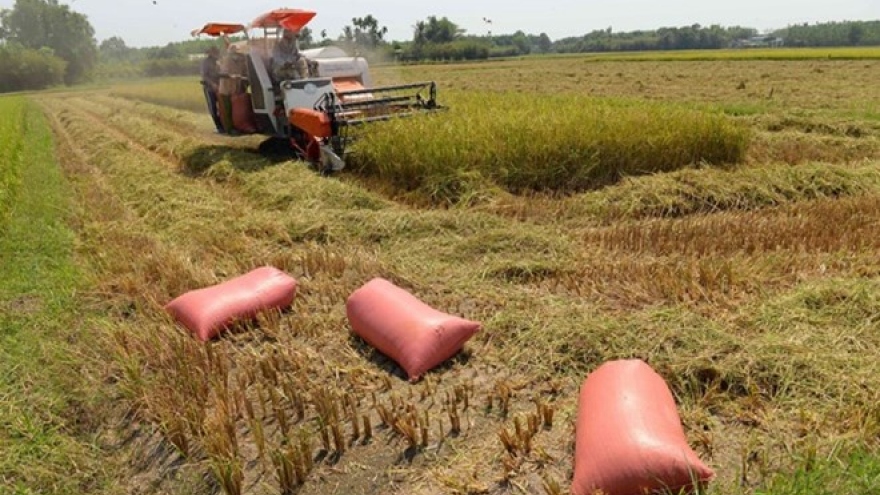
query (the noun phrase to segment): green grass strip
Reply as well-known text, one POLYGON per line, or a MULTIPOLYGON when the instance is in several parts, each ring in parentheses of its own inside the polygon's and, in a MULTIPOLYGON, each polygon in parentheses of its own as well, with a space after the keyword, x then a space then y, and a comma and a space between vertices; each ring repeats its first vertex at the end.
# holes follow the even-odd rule
POLYGON ((863 451, 858 451, 842 458, 826 459, 809 459, 792 475, 779 476, 770 485, 769 489, 757 491, 756 495, 872 495, 880 493, 880 456, 863 451))
POLYGON ((8 219, 9 211, 20 182, 19 174, 20 170, 22 143, 22 110, 23 100, 19 98, 0 98, 0 115, 5 116, 0 121, 0 229, 8 219))
POLYGON ((98 451, 79 438, 77 430, 85 419, 75 411, 83 410, 76 393, 82 389, 81 376, 82 360, 77 357, 72 341, 83 336, 78 336, 74 295, 79 277, 72 258, 74 239, 66 224, 66 198, 65 183, 55 158, 52 134, 43 115, 30 102, 17 106, 24 123, 23 145, 20 164, 20 185, 0 242, 0 494, 93 493, 100 487, 98 451))

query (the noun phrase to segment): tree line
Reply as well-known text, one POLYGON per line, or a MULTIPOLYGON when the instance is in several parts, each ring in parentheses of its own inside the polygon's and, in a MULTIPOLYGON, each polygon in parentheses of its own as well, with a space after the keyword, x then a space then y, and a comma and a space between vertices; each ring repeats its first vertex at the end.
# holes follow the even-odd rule
MULTIPOLYGON (((760 36, 757 29, 739 26, 725 27, 714 25, 706 27, 695 24, 691 26, 677 27, 667 27, 649 31, 615 32, 610 27, 605 30, 596 30, 583 36, 560 39, 553 44, 553 51, 563 53, 623 51, 672 50, 699 49, 715 49, 742 46, 739 42, 760 36)), ((880 45, 880 21, 847 21, 812 24, 794 25, 765 34, 762 38, 778 40, 778 44, 797 47, 868 46, 880 45)))
MULTIPOLYGON (((85 16, 54 0, 16 0, 11 9, 0 9, 0 92, 45 88, 65 84, 76 84, 95 79, 197 74, 200 54, 217 40, 197 39, 169 43, 163 46, 139 48, 127 46, 123 38, 116 36, 97 42, 93 28, 85 16)), ((334 37, 325 30, 317 33, 308 28, 303 29, 300 40, 301 48, 331 45, 339 45, 347 51, 374 60, 406 62, 472 60, 546 53, 563 53, 726 48, 759 35, 754 28, 693 25, 616 33, 611 27, 553 41, 546 33, 530 34, 520 31, 510 34, 470 34, 446 17, 431 16, 414 24, 412 39, 402 41, 386 40, 388 30, 373 14, 355 18, 334 37)), ((880 21, 848 21, 813 24, 792 25, 767 35, 783 40, 786 46, 809 47, 880 45, 880 21)))
POLYGON ((84 15, 74 12, 66 5, 60 5, 57 0, 17 0, 13 8, 0 10, 0 92, 28 89, 41 89, 62 84, 76 84, 89 79, 98 57, 93 28, 84 15))
POLYGON ((648 31, 614 32, 611 27, 604 30, 595 30, 583 36, 560 39, 554 43, 554 51, 562 53, 665 50, 698 49, 716 49, 728 47, 736 40, 747 39, 758 35, 758 30, 739 26, 725 27, 714 25, 705 27, 695 24, 691 26, 679 27, 667 27, 648 31))
POLYGON ((816 25, 803 24, 799 25, 793 25, 775 32, 774 35, 784 38, 786 46, 805 47, 860 46, 875 46, 880 45, 880 20, 876 21, 848 22, 833 22, 816 25))

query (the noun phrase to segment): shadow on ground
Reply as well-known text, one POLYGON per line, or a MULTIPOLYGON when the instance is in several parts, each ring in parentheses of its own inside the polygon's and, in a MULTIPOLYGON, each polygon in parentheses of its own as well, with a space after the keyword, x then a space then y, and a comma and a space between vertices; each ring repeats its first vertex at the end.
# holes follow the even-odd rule
POLYGON ((289 146, 286 140, 274 138, 269 138, 253 148, 224 145, 206 145, 198 147, 182 157, 183 173, 191 177, 198 177, 203 175, 214 166, 221 163, 226 163, 234 169, 243 172, 255 172, 277 164, 298 159, 297 155, 289 146))
MULTIPOLYGON (((349 343, 355 351, 378 368, 405 382, 408 381, 408 376, 405 370, 398 365, 394 360, 380 352, 360 337, 352 332, 349 337, 349 343)), ((445 373, 456 367, 466 367, 471 358, 471 354, 465 347, 454 356, 448 359, 436 367, 428 371, 425 376, 445 373)))

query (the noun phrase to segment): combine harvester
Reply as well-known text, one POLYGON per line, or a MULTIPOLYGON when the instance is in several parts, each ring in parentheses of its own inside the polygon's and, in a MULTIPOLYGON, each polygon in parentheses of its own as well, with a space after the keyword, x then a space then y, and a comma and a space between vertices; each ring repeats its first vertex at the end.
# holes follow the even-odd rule
POLYGON ((324 174, 344 169, 346 148, 350 140, 349 127, 440 109, 436 99, 436 85, 433 81, 382 87, 373 86, 366 59, 359 57, 350 57, 341 48, 329 47, 301 51, 309 70, 308 78, 274 81, 271 75, 271 54, 284 29, 298 32, 316 16, 315 12, 298 9, 276 9, 261 15, 248 25, 223 23, 210 23, 192 32, 193 36, 205 35, 217 37, 241 34, 246 40, 234 44, 242 46, 247 63, 247 94, 256 132, 277 139, 283 139, 302 158, 314 164, 324 174), (257 30, 257 36, 248 33, 257 30))

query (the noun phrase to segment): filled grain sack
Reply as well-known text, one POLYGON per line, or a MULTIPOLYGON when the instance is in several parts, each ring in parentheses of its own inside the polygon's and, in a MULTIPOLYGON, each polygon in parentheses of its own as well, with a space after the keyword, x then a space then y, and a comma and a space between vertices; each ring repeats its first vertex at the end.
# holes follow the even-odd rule
POLYGON ((256 119, 252 106, 252 101, 250 93, 239 93, 231 95, 231 112, 233 125, 236 130, 242 133, 249 134, 257 132, 256 119))
POLYGON ((216 336, 234 321, 254 317, 261 311, 288 307, 293 302, 298 281, 274 267, 262 267, 241 276, 213 286, 188 292, 168 303, 165 308, 173 317, 202 341, 207 341, 216 336))
POLYGON ((459 352, 463 346, 481 327, 480 323, 444 313, 429 306, 405 290, 382 278, 375 278, 349 296, 347 303, 347 315, 353 331, 368 343, 399 364, 406 372, 411 381, 416 381, 425 373, 459 352))
POLYGON ((637 360, 607 362, 589 375, 581 388, 576 427, 576 451, 574 477, 571 492, 575 495, 592 495, 601 491, 604 495, 640 495, 644 493, 675 493, 694 491, 694 483, 703 484, 714 477, 713 471, 702 462, 688 445, 674 399, 665 381, 645 362, 637 360))

